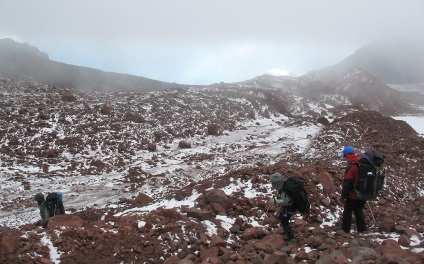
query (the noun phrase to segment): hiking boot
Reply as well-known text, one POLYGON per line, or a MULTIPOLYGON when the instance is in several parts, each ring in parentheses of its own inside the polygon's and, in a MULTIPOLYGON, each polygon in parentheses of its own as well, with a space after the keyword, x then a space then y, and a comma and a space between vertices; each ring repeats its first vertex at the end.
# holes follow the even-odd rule
POLYGON ((366 230, 364 231, 357 231, 357 234, 361 236, 367 235, 371 233, 370 232, 366 230))
POLYGON ((293 239, 294 239, 294 237, 292 229, 290 226, 286 226, 284 227, 283 228, 284 232, 285 236, 284 234, 284 239, 285 241, 289 241, 293 239))

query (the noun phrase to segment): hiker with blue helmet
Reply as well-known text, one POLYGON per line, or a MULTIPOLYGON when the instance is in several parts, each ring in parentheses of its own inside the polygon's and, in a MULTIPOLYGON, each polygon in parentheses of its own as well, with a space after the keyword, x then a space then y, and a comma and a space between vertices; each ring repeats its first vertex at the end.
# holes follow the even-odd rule
POLYGON ((351 146, 346 146, 343 151, 343 157, 347 159, 347 164, 343 178, 342 191, 341 197, 339 199, 340 203, 344 204, 343 216, 342 223, 342 230, 346 233, 350 233, 351 226, 352 222, 352 212, 355 216, 357 231, 359 233, 364 232, 367 230, 365 218, 363 210, 365 206, 366 202, 358 199, 354 186, 356 186, 358 182, 359 172, 359 167, 354 165, 359 162, 360 158, 357 155, 354 148, 351 146))
POLYGON ((280 221, 285 234, 284 240, 287 241, 294 239, 293 231, 289 221, 292 215, 295 214, 296 208, 287 195, 283 190, 284 182, 283 176, 279 173, 275 173, 271 175, 271 180, 272 186, 275 191, 274 199, 273 197, 272 202, 282 210, 279 214, 280 221))

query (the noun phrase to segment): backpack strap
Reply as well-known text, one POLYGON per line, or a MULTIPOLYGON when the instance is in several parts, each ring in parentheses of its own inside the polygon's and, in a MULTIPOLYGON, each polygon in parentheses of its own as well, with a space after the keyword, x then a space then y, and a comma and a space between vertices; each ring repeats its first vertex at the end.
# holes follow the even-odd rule
POLYGON ((359 162, 354 162, 349 164, 348 164, 345 169, 345 174, 347 174, 349 170, 350 170, 352 166, 357 165, 359 168, 359 162))

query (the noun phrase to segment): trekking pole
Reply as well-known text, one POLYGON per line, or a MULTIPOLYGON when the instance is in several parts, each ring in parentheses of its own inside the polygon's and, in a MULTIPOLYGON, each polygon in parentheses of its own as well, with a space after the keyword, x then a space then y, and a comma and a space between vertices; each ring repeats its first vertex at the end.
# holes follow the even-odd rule
POLYGON ((374 220, 374 224, 375 226, 376 222, 372 211, 370 205, 369 207, 369 203, 367 203, 368 207, 369 210, 372 216, 373 222, 374 220))
POLYGON ((271 205, 271 203, 270 201, 267 209, 268 210, 266 210, 264 219, 262 219, 261 224, 262 226, 264 221, 264 220, 267 215, 268 212, 271 205))

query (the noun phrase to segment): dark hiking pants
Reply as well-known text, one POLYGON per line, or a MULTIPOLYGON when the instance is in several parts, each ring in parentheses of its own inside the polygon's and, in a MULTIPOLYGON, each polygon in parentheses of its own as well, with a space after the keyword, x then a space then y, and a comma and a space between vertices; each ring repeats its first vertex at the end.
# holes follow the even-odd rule
POLYGON ((291 217, 294 213, 285 208, 285 209, 282 210, 280 214, 280 218, 283 229, 285 233, 288 238, 293 238, 293 232, 289 222, 291 217))
POLYGON ((342 230, 347 233, 351 233, 350 232, 352 221, 352 213, 356 214, 355 215, 356 225, 358 233, 359 232, 363 232, 367 230, 366 225, 365 218, 363 210, 366 203, 365 201, 355 200, 356 199, 347 198, 344 206, 343 217, 342 226, 342 230))

